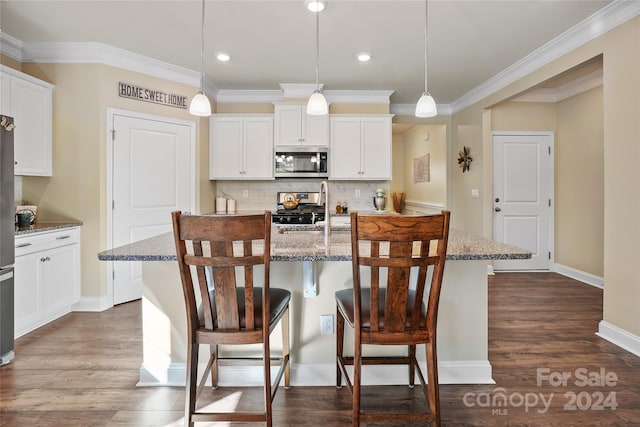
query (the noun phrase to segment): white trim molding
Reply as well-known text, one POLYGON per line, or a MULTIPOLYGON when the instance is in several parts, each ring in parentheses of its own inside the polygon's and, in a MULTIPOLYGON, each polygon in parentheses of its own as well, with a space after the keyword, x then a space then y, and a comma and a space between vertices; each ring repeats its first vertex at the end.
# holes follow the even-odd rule
POLYGON ((19 62, 23 62, 23 43, 19 40, 9 35, 4 32, 0 31, 0 53, 1 53, 19 62))
MULTIPOLYGON (((410 116, 414 116, 415 112, 416 104, 391 104, 390 108, 390 112, 397 115, 410 116)), ((453 114, 452 108, 450 104, 436 104, 438 116, 449 116, 453 114)))
MULTIPOLYGON (((439 384, 495 384, 492 375, 492 368, 489 360, 473 360, 469 361, 438 361, 439 384)), ((335 386, 336 368, 335 362, 321 364, 291 364, 291 385, 296 386, 335 386)), ((186 365, 182 363, 172 363, 166 366, 141 366, 140 371, 138 386, 142 387, 151 386, 185 386, 186 365)), ((236 386, 240 387, 259 386, 263 384, 263 366, 227 366, 219 367, 219 386, 236 386)), ((362 371, 362 385, 400 385, 408 383, 408 375, 406 366, 398 365, 365 366, 362 371)), ((278 366, 272 366, 272 378, 277 374, 278 366)), ((205 364, 201 364, 198 372, 204 372, 205 364)), ((421 369, 426 373, 426 365, 420 362, 421 369)))
POLYGON ((108 309, 113 307, 112 299, 107 296, 101 297, 82 297, 80 301, 72 306, 71 311, 76 312, 101 312, 108 309))
POLYGON ((613 1, 602 9, 520 60, 462 96, 451 104, 454 113, 468 107, 549 63, 572 51, 586 43, 603 35, 612 29, 635 17, 640 15, 640 1, 613 1))
POLYGON ((630 352, 635 355, 640 357, 640 337, 630 333, 625 330, 611 324, 603 320, 599 324, 599 329, 596 335, 630 352))
POLYGON ((545 88, 535 89, 513 99, 514 102, 544 102, 553 103, 558 102, 586 91, 603 85, 603 69, 598 69, 575 80, 555 88, 545 88))
POLYGON ((602 289, 604 288, 604 278, 599 276, 594 275, 571 267, 556 263, 553 267, 553 271, 557 273, 565 276, 579 281, 592 286, 602 289))

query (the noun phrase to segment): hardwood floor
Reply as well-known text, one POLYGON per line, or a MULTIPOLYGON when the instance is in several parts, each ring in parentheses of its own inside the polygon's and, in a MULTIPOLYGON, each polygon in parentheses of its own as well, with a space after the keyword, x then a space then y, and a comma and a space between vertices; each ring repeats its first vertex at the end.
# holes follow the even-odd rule
MULTIPOLYGON (((443 426, 640 426, 640 358, 594 335, 602 315, 602 291, 553 273, 501 273, 489 278, 489 350, 496 385, 444 385, 440 386, 443 426), (565 385, 554 383, 562 373, 570 373, 565 385), (507 398, 505 406, 498 406, 500 396, 507 398), (582 376, 587 376, 591 382, 582 385, 582 376)), ((141 360, 140 302, 133 302, 99 313, 72 313, 17 340, 15 360, 0 369, 0 426, 182 426, 183 394, 181 387, 135 388, 141 360)), ((289 390, 280 389, 275 400, 274 426, 350 426, 350 396, 347 388, 323 387, 293 387, 289 390)), ((423 405, 417 389, 398 387, 366 387, 363 402, 367 405, 423 405)), ((259 391, 252 389, 225 389, 216 391, 217 398, 224 394, 226 404, 252 405, 261 400, 259 391)))

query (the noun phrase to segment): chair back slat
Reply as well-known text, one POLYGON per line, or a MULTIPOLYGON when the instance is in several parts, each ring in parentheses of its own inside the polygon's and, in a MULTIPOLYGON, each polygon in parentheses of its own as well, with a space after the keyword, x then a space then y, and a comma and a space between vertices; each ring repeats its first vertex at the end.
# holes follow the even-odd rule
POLYGON ((449 212, 445 211, 437 215, 411 216, 385 215, 360 215, 356 212, 351 213, 353 267, 354 273, 355 319, 357 325, 368 324, 372 332, 393 334, 400 332, 424 330, 435 330, 439 297, 445 261, 449 227, 449 212), (363 285, 360 283, 362 275, 360 270, 364 267, 370 269, 370 283, 365 284, 370 288, 370 303, 369 318, 363 318, 362 306, 360 296, 363 285), (385 292, 385 307, 380 307, 381 295, 383 287, 385 292), (426 314, 423 308, 425 292, 428 292, 426 314), (379 312, 385 314, 382 321, 379 312))
MULTIPOLYGON (((213 216, 183 215, 178 212, 173 212, 174 234, 188 315, 189 330, 194 332, 203 325, 206 329, 225 331, 252 331, 256 330, 254 283, 255 278, 254 267, 263 264, 265 268, 263 295, 268 295, 268 274, 271 217, 269 211, 259 215, 213 216), (195 277, 191 273, 193 268, 196 272, 195 277)), ((268 311, 268 298, 266 298, 266 307, 268 311)))

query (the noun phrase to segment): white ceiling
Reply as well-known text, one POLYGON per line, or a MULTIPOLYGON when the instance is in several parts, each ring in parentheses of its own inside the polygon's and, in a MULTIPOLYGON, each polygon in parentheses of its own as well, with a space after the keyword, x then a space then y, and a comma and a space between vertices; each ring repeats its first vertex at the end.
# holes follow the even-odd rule
MULTIPOLYGON (((429 90, 439 104, 450 104, 608 5, 611 0, 468 0, 431 0, 429 4, 429 90)), ((83 1, 60 1, 0 0, 0 29, 25 44, 32 42, 99 42, 195 71, 200 69, 200 21, 201 3, 195 0, 83 1)), ((327 8, 320 14, 320 80, 326 90, 394 90, 390 101, 395 104, 414 104, 424 89, 424 0, 329 0, 327 8), (358 52, 368 52, 373 57, 369 63, 358 63, 355 57, 358 52)), ((315 15, 304 8, 304 0, 271 1, 267 0, 206 0, 205 67, 207 79, 218 89, 278 90, 281 83, 313 83, 315 79, 315 15), (228 63, 220 63, 214 58, 218 51, 228 52, 232 58, 228 63)))

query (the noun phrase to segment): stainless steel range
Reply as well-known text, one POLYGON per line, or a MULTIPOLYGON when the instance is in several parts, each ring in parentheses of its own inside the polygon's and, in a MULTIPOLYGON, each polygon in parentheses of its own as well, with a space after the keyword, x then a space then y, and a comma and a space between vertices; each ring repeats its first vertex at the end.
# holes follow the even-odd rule
POLYGON ((318 204, 320 197, 320 192, 277 192, 277 210, 272 215, 272 222, 282 224, 314 224, 325 219, 325 206, 318 204))

